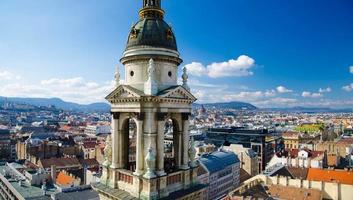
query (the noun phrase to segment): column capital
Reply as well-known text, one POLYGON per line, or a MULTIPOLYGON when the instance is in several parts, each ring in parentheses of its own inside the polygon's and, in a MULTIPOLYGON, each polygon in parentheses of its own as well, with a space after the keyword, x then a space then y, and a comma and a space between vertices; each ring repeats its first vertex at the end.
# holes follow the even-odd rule
POLYGON ((111 112, 111 114, 113 117, 113 119, 119 119, 120 117, 120 113, 118 112, 111 112))
POLYGON ((144 112, 139 112, 141 113, 135 113, 137 120, 141 121, 144 120, 145 114, 144 112))
POLYGON ((192 113, 182 113, 182 119, 183 121, 188 120, 189 120, 189 118, 191 114, 192 113))
POLYGON ((157 121, 165 121, 166 117, 167 117, 168 113, 166 113, 158 112, 157 115, 157 121))

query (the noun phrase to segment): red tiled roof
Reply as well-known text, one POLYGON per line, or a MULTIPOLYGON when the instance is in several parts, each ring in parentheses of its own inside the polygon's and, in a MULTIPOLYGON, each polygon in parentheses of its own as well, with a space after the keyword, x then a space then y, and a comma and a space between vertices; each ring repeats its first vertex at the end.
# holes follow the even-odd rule
POLYGON ((285 132, 281 135, 284 137, 294 137, 297 136, 298 138, 300 133, 298 132, 288 131, 286 132, 285 132))
POLYGON ((353 174, 351 171, 347 171, 329 170, 325 170, 313 168, 310 168, 308 172, 307 180, 317 181, 332 182, 346 184, 353 185, 353 174))
POLYGON ((51 158, 49 159, 41 159, 40 161, 42 164, 43 168, 49 168, 53 165, 54 165, 59 168, 62 168, 76 166, 82 166, 77 158, 51 158))
POLYGON ((337 144, 341 144, 348 145, 353 144, 353 138, 345 138, 343 139, 339 139, 341 140, 337 141, 337 144))
POLYGON ((80 163, 81 163, 83 167, 85 165, 89 168, 94 167, 98 167, 97 166, 99 167, 99 165, 98 161, 95 159, 80 159, 80 163))
POLYGON ((56 181, 57 184, 65 186, 72 185, 73 185, 75 180, 74 178, 69 176, 70 175, 66 175, 64 172, 60 172, 57 176, 56 181))
POLYGON ((96 143, 94 142, 84 142, 83 145, 83 147, 87 149, 91 149, 96 147, 96 143))

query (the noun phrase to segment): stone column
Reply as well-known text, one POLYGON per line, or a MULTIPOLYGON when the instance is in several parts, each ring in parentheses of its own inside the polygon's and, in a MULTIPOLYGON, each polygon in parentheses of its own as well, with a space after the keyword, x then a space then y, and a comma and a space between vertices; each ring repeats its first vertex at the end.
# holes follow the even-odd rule
MULTIPOLYGON (((144 113, 144 122, 143 126, 144 138, 144 161, 145 163, 145 158, 149 152, 148 148, 151 148, 152 154, 156 155, 156 151, 157 147, 156 143, 157 137, 157 131, 156 114, 153 112, 148 112, 144 113)), ((156 160, 158 159, 155 159, 154 168, 156 165, 156 160)), ((155 168, 151 171, 155 172, 155 168)))
POLYGON ((157 135, 157 172, 156 172, 158 176, 162 176, 166 175, 165 171, 164 170, 164 135, 165 123, 165 118, 166 114, 162 113, 157 113, 157 135))
POLYGON ((181 145, 183 149, 182 150, 182 156, 181 169, 187 169, 189 168, 188 164, 189 158, 188 154, 189 146, 189 123, 190 125, 189 118, 189 113, 183 113, 182 116, 182 120, 183 128, 182 137, 181 142, 182 140, 182 145, 181 145))
POLYGON ((119 158, 118 154, 119 154, 118 148, 119 140, 119 113, 112 113, 112 117, 111 124, 112 130, 111 134, 112 142, 112 161, 111 168, 117 168, 121 167, 119 164, 119 158))
POLYGON ((175 135, 173 132, 175 139, 174 137, 173 145, 175 145, 175 155, 177 169, 178 168, 182 167, 181 166, 182 160, 182 131, 178 131, 175 135))
MULTIPOLYGON (((129 121, 125 122, 122 120, 120 120, 120 126, 119 124, 120 130, 118 130, 118 141, 117 145, 118 153, 118 168, 124 168, 125 166, 125 161, 124 157, 125 153, 124 144, 124 131, 126 135, 125 124, 125 123, 129 124, 129 121)), ((127 120, 129 120, 128 118, 127 120)))
POLYGON ((112 137, 112 163, 110 166, 111 170, 109 171, 111 172, 109 177, 106 178, 109 178, 109 186, 113 188, 117 188, 117 179, 118 173, 117 169, 122 167, 122 166, 119 159, 120 154, 119 147, 120 142, 121 138, 120 139, 121 132, 119 129, 119 123, 120 113, 112 113, 112 123, 111 121, 112 131, 111 135, 112 137))
POLYGON ((134 173, 134 175, 140 176, 143 175, 144 169, 144 153, 143 148, 144 150, 143 137, 143 116, 141 113, 138 117, 136 124, 136 169, 134 173))

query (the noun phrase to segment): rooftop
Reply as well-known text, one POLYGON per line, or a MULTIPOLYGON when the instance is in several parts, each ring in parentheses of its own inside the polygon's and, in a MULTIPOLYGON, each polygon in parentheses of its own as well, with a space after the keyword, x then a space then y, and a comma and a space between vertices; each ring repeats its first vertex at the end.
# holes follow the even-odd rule
POLYGON ((272 197, 279 199, 295 200, 299 199, 314 200, 321 200, 322 194, 322 192, 316 189, 311 189, 297 188, 289 186, 271 185, 272 186, 268 186, 268 190, 267 193, 272 197))
POLYGON ((57 167, 65 167, 78 166, 82 166, 77 158, 51 158, 49 159, 41 159, 40 161, 42 164, 43 168, 49 168, 53 165, 55 165, 57 167))
MULTIPOLYGON (((21 184, 19 184, 19 180, 16 179, 11 177, 7 177, 5 173, 8 167, 6 166, 0 166, 0 176, 4 177, 11 185, 23 198, 27 199, 31 198, 32 199, 50 199, 50 197, 46 196, 45 197, 43 192, 44 192, 40 187, 32 186, 26 182, 24 181, 21 182, 21 184)), ((55 192, 50 190, 46 192, 55 192)))
POLYGON ((59 172, 59 174, 58 174, 56 179, 56 183, 63 186, 69 186, 74 184, 75 180, 74 178, 68 175, 63 172, 59 172))
POLYGON ((213 173, 221 170, 224 169, 229 166, 240 162, 237 156, 237 155, 232 152, 219 151, 215 151, 215 152, 208 154, 203 154, 199 159, 199 160, 207 169, 210 173, 213 173))
POLYGON ((346 184, 353 185, 353 174, 351 171, 337 170, 327 170, 312 168, 311 167, 308 171, 307 180, 318 181, 330 182, 346 184))

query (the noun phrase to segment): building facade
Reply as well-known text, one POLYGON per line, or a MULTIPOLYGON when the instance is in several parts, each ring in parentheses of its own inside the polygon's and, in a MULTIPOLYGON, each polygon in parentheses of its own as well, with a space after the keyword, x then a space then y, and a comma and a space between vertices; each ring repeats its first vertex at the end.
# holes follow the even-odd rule
POLYGON ((228 147, 223 147, 229 151, 234 152, 238 157, 240 161, 241 165, 240 164, 241 169, 244 169, 248 174, 252 176, 257 176, 255 175, 259 174, 258 161, 257 155, 253 150, 249 148, 245 148, 241 145, 239 145, 233 144, 228 147))
POLYGON ((103 165, 103 172, 100 183, 93 186, 99 193, 101 199, 122 199, 120 194, 139 199, 159 199, 163 198, 178 199, 201 199, 205 187, 197 182, 197 165, 194 160, 195 154, 193 142, 189 143, 189 119, 191 114, 192 104, 196 99, 190 92, 187 82, 186 68, 184 68, 182 78, 184 84, 178 85, 177 78, 178 67, 182 62, 177 49, 176 40, 172 29, 163 19, 165 14, 161 7, 161 0, 143 0, 143 6, 139 13, 140 20, 131 28, 126 48, 120 61, 125 67, 125 84, 120 84, 119 69, 115 75, 116 81, 116 88, 105 98, 111 103, 112 123, 112 137, 105 149, 105 161, 103 165), (165 127, 168 122, 172 122, 173 138, 172 156, 166 158, 164 149, 165 127), (130 162, 129 157, 131 153, 130 130, 131 126, 136 128, 135 148, 135 161, 130 162))
POLYGON ((8 161, 9 160, 13 160, 16 158, 15 145, 11 138, 10 130, 6 129, 0 129, 0 160, 4 160, 8 161))
POLYGON ((207 136, 206 143, 210 143, 214 144, 219 147, 220 145, 228 146, 232 144, 238 144, 243 145, 243 147, 252 149, 258 156, 259 165, 258 167, 260 172, 265 169, 266 164, 268 163, 274 154, 278 147, 281 141, 281 137, 277 137, 272 133, 265 129, 255 130, 250 129, 246 129, 239 127, 232 127, 230 128, 211 128, 206 132, 207 136))
POLYGON ((202 168, 204 168, 207 173, 201 173, 199 177, 200 182, 207 182, 208 186, 207 198, 204 199, 220 199, 228 194, 232 190, 238 186, 240 181, 240 162, 237 156, 232 152, 220 150, 207 154, 203 154, 199 159, 200 164, 202 168))

